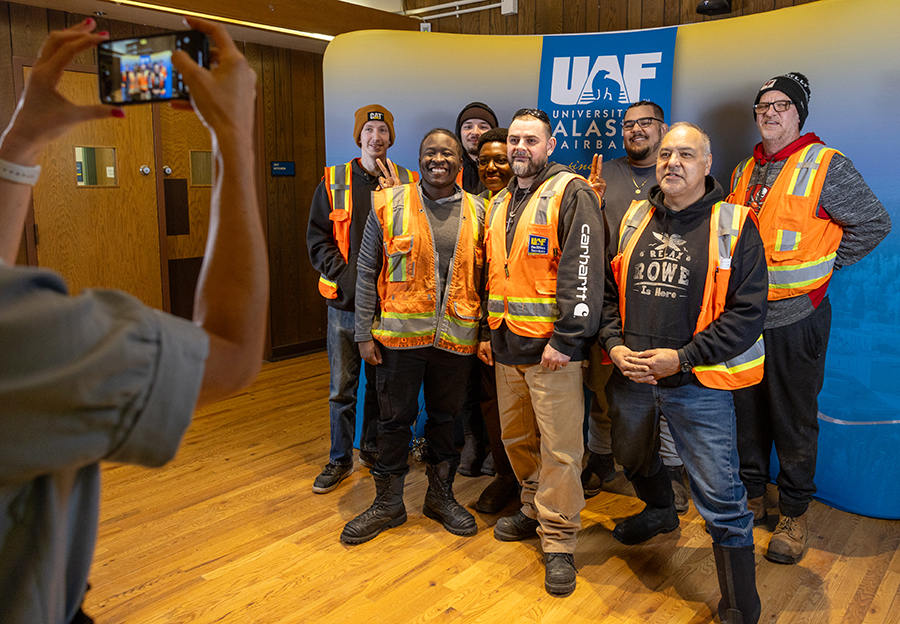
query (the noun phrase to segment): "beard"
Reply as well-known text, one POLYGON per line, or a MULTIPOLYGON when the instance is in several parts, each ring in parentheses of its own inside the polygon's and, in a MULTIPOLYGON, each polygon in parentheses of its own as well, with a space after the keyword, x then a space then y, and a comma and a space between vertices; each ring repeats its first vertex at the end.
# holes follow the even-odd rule
POLYGON ((625 150, 629 158, 633 161, 641 161, 647 158, 650 154, 653 148, 653 147, 646 143, 643 147, 635 147, 626 145, 625 150))
POLYGON ((524 178, 529 178, 538 174, 546 166, 548 161, 546 157, 538 160, 532 158, 525 162, 513 161, 510 163, 512 171, 517 177, 524 178))

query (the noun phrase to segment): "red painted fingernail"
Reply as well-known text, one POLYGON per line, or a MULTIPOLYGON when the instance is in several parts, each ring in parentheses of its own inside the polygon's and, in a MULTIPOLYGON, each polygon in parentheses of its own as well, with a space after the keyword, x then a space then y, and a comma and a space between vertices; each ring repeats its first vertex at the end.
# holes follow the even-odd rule
POLYGON ((92 25, 94 22, 93 18, 89 17, 85 19, 83 23, 86 25, 92 25))
POLYGON ((100 36, 108 36, 110 32, 106 31, 101 31, 97 33, 100 36))
POLYGON ((113 108, 111 112, 111 116, 118 118, 124 118, 126 113, 122 110, 117 108, 113 108))

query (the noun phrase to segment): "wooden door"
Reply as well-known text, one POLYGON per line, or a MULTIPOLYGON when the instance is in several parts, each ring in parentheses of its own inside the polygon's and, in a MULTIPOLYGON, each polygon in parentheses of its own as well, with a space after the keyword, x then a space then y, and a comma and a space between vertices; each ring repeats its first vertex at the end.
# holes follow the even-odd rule
MULTIPOLYGON (((163 305, 160 265, 160 245, 152 113, 150 106, 129 106, 124 119, 113 118, 82 124, 49 147, 41 157, 42 175, 33 192, 38 265, 61 273, 74 294, 84 288, 113 288, 128 292, 152 307, 162 309, 163 305), (78 186, 75 159, 75 147, 114 147, 117 182, 114 186, 78 186), (147 175, 141 173, 142 166, 150 168, 147 175)), ((89 104, 98 102, 96 73, 65 71, 58 90, 75 103, 89 104)))
POLYGON ((161 149, 157 153, 157 168, 161 171, 166 220, 166 238, 169 293, 172 313, 187 318, 192 316, 194 295, 208 235, 213 171, 210 134, 194 112, 174 109, 164 103, 158 107, 161 149))

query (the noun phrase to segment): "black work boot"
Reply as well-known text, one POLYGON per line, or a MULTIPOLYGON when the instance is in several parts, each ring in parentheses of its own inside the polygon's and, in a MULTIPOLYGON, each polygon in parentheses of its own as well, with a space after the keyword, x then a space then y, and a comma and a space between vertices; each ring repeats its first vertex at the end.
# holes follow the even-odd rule
POLYGON ((407 516, 403 499, 404 475, 396 475, 380 473, 371 471, 376 488, 376 497, 371 507, 346 524, 340 536, 340 540, 347 544, 359 544, 372 539, 385 529, 397 527, 406 522, 407 516))
POLYGON ((722 598, 718 606, 718 613, 722 624, 756 624, 759 620, 761 609, 761 602, 756 588, 755 567, 755 553, 754 546, 734 547, 726 547, 713 543, 713 549, 718 579, 722 598))
POLYGON ((517 478, 514 474, 506 475, 497 474, 492 481, 481 494, 474 508, 480 512, 492 514, 497 513, 503 510, 511 500, 518 498, 520 490, 517 478))
POLYGON ((659 469, 655 475, 648 477, 635 477, 631 479, 632 484, 638 497, 646 503, 646 508, 639 513, 617 524, 613 532, 614 538, 624 544, 631 545, 643 542, 659 534, 671 532, 677 529, 679 525, 679 520, 674 503, 674 495, 667 471, 661 464, 659 469))
POLYGON ((456 463, 450 460, 446 460, 438 464, 427 464, 426 473, 429 483, 424 502, 423 513, 427 517, 441 522, 446 530, 453 534, 463 536, 473 536, 477 531, 477 525, 473 516, 455 500, 452 487, 456 471, 456 463))
POLYGON ((486 450, 483 439, 481 439, 474 433, 467 430, 463 433, 465 442, 460 455, 460 459, 457 471, 461 475, 469 477, 476 477, 481 476, 481 469, 486 456, 486 450))
POLYGON ((614 478, 616 473, 615 462, 612 453, 604 454, 596 453, 588 449, 588 459, 581 473, 581 482, 585 498, 589 498, 599 494, 602 490, 603 484, 610 481, 614 478))
POLYGON ((566 596, 572 593, 576 586, 576 575, 577 571, 574 564, 574 558, 573 554, 567 553, 546 553, 544 557, 545 559, 545 590, 552 595, 562 597, 566 596))

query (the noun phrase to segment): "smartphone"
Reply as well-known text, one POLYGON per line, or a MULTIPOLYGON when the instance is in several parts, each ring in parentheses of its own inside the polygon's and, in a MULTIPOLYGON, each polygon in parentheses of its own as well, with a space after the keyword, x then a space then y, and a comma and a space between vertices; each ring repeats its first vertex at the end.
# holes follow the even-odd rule
POLYGON ((98 70, 100 99, 102 103, 115 105, 138 104, 189 98, 187 86, 183 84, 182 77, 172 65, 171 56, 177 50, 183 50, 201 66, 209 68, 209 48, 208 39, 204 33, 194 30, 189 30, 142 37, 105 41, 98 44, 98 70))

